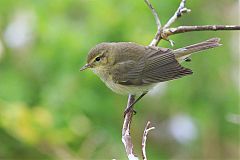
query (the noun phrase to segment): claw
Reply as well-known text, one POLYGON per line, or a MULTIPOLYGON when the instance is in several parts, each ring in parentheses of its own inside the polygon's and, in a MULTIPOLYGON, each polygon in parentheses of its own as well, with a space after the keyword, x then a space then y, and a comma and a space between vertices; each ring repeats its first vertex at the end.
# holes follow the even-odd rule
POLYGON ((124 111, 124 119, 126 115, 126 114, 130 112, 131 110, 135 116, 137 112, 131 107, 130 107, 128 108, 124 111))

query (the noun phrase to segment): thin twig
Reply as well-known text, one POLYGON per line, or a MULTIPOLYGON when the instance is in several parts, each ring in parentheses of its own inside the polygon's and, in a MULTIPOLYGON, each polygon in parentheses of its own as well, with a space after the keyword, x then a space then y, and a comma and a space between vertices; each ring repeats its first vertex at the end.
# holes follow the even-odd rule
POLYGON ((173 23, 185 13, 187 13, 191 11, 190 9, 185 8, 186 0, 182 0, 176 12, 175 13, 164 26, 163 29, 169 28, 173 23))
POLYGON ((142 154, 143 160, 147 160, 146 151, 146 146, 147 136, 149 131, 155 129, 155 127, 150 127, 150 121, 148 121, 144 130, 143 136, 142 139, 142 154))
MULTIPOLYGON (((125 147, 126 152, 129 160, 138 160, 138 158, 134 153, 133 143, 132 142, 130 132, 130 128, 132 120, 133 115, 133 113, 134 115, 133 110, 131 110, 127 113, 126 114, 124 120, 122 131, 122 141, 125 147)), ((129 94, 127 106, 126 108, 128 108, 135 100, 135 96, 130 94, 129 94)))
MULTIPOLYGON (((161 39, 163 39, 169 41, 172 46, 174 45, 174 41, 168 39, 166 35, 165 37, 164 34, 162 34, 163 31, 168 28, 180 17, 185 13, 187 13, 191 11, 190 9, 185 8, 186 0, 182 0, 176 12, 175 13, 164 26, 163 28, 159 27, 158 28, 154 38, 150 44, 149 46, 157 46, 161 39)), ((158 20, 160 23, 160 20, 158 16, 158 15, 154 9, 151 8, 153 8, 151 4, 148 0, 145 0, 145 1, 153 13, 155 18, 156 23, 158 24, 158 20)))
MULTIPOLYGON (((157 27, 157 31, 156 35, 158 35, 160 33, 161 29, 161 22, 159 17, 156 11, 152 5, 149 1, 150 0, 144 0, 145 2, 152 12, 153 16, 154 16, 157 27)), ((156 46, 157 37, 155 35, 155 37, 152 41, 149 46, 156 46)))
POLYGON ((161 22, 159 17, 156 11, 152 5, 148 0, 144 0, 145 2, 151 10, 156 22, 157 28, 159 31, 161 28, 161 22))
POLYGON ((205 25, 201 26, 181 26, 174 28, 169 28, 164 30, 162 34, 167 37, 171 35, 182 33, 188 32, 199 31, 211 31, 228 30, 240 30, 240 26, 236 25, 205 25))

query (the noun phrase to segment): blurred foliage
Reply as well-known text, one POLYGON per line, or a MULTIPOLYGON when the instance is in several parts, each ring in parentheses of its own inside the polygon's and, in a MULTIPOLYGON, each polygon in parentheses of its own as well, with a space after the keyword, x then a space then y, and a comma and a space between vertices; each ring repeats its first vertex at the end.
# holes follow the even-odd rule
MULTIPOLYGON (((70 0, 66 1, 52 0, 23 0, 19 1, 11 0, 0 0, 0 7, 0 159, 127 159, 121 140, 122 115, 127 100, 127 96, 120 96, 113 93, 90 71, 79 73, 79 68, 84 64, 88 50, 96 44, 105 41, 132 41, 146 45, 152 40, 156 30, 154 19, 149 10, 142 0, 100 0, 70 0)), ((203 53, 194 55, 191 63, 183 64, 193 69, 195 75, 166 83, 157 90, 147 96, 136 106, 137 114, 134 118, 132 133, 136 151, 140 154, 140 143, 142 132, 147 121, 150 120, 156 128, 149 136, 147 148, 149 159, 239 159, 239 113, 239 41, 237 31, 229 31, 227 32, 201 32, 187 33, 170 37, 176 42, 176 48, 202 41, 214 37, 221 37, 223 46, 203 53)), ((237 0, 197 0, 188 2, 187 6, 192 9, 191 13, 178 20, 175 25, 233 24, 237 24, 238 15, 237 0)), ((174 13, 179 4, 178 0, 151 0, 159 14, 163 24, 174 13)), ((170 47, 167 42, 161 42, 159 46, 170 47)))

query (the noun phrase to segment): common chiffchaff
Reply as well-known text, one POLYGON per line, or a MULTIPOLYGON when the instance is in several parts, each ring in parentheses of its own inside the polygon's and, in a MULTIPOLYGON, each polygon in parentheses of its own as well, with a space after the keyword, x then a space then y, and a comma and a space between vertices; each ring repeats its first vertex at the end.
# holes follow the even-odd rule
POLYGON ((131 94, 133 95, 146 93, 147 92, 160 82, 168 81, 192 74, 192 70, 191 70, 180 65, 180 61, 181 62, 185 60, 190 60, 189 57, 191 53, 200 51, 216 47, 222 45, 219 44, 220 38, 213 38, 206 41, 182 48, 174 50, 166 48, 143 46, 135 43, 129 42, 107 43, 103 43, 99 44, 92 48, 88 54, 87 60, 87 64, 83 66, 80 70, 81 71, 89 68, 100 77, 103 82, 112 90, 117 93, 122 94, 131 94))

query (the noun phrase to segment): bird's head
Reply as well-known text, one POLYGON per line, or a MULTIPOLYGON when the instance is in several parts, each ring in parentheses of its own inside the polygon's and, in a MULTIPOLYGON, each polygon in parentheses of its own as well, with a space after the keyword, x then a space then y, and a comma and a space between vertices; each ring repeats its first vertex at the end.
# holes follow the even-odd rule
POLYGON ((87 59, 87 63, 79 70, 82 71, 89 68, 94 69, 98 69, 106 67, 110 64, 111 59, 112 59, 110 55, 111 55, 111 43, 102 43, 97 45, 89 51, 87 59))

